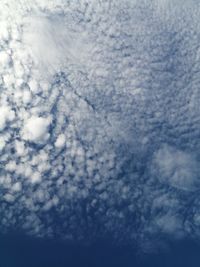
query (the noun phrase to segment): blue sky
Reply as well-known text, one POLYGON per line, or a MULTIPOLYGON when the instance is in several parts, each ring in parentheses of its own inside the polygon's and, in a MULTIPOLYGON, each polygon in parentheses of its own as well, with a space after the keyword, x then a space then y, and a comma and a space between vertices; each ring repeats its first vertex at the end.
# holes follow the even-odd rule
POLYGON ((171 242, 170 246, 164 251, 160 250, 151 254, 138 254, 132 246, 116 247, 109 244, 109 240, 91 246, 75 245, 71 245, 58 241, 40 240, 29 239, 28 237, 16 236, 1 236, 0 246, 1 244, 0 261, 0 266, 11 267, 53 267, 55 266, 64 267, 68 266, 73 267, 124 267, 122 266, 130 267, 134 266, 139 267, 198 267, 200 258, 199 254, 200 244, 186 240, 181 242, 171 242))

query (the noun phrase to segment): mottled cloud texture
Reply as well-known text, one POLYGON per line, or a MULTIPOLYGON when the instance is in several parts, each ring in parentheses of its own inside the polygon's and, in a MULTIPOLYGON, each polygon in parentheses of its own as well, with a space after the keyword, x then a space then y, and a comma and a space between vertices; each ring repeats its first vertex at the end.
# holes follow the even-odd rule
POLYGON ((194 1, 134 1, 118 0, 114 1, 60 0, 1 0, 0 5, 0 219, 0 232, 18 231, 35 236, 44 237, 58 237, 66 240, 88 242, 109 236, 115 242, 121 244, 129 243, 143 247, 152 246, 164 237, 176 239, 187 237, 199 238, 200 216, 200 138, 200 75, 200 52, 199 48, 200 36, 200 5, 194 1))

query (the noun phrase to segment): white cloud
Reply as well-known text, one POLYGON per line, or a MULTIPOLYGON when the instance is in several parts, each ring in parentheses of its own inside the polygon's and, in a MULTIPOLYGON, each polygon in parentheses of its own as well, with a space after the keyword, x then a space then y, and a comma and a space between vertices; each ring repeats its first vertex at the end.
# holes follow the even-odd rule
POLYGON ((41 174, 38 172, 33 172, 35 173, 31 174, 29 178, 30 178, 31 183, 33 183, 33 184, 41 182, 41 174))
POLYGON ((9 33, 7 27, 7 23, 4 21, 0 23, 0 38, 3 40, 8 40, 9 38, 9 33))
POLYGON ((14 202, 15 198, 13 195, 9 194, 5 194, 4 196, 4 200, 10 203, 14 202))
POLYGON ((56 140, 55 145, 55 147, 60 148, 61 148, 65 145, 66 139, 64 134, 60 134, 56 140))
POLYGON ((90 51, 92 47, 86 32, 80 31, 71 31, 65 21, 60 17, 55 15, 50 17, 42 15, 44 16, 33 16, 26 19, 25 24, 23 39, 24 44, 26 44, 32 56, 40 71, 43 76, 47 76, 56 72, 68 62, 71 64, 88 64, 88 60, 90 57, 90 51))
POLYGON ((25 104, 29 104, 31 102, 32 96, 30 91, 26 90, 23 92, 23 103, 25 104))
POLYGON ((4 148, 6 144, 6 143, 3 137, 0 137, 0 150, 1 152, 4 148))
POLYGON ((5 51, 1 51, 0 54, 0 67, 1 71, 7 68, 10 63, 10 57, 5 51))
POLYGON ((31 92, 35 94, 40 92, 40 88, 39 85, 36 80, 31 80, 31 82, 30 80, 28 84, 31 91, 31 92))
POLYGON ((49 131, 49 128, 51 121, 49 118, 46 118, 33 116, 26 120, 22 131, 22 136, 24 140, 32 141, 36 143, 41 143, 46 142, 50 135, 48 129, 49 131))
POLYGON ((15 148, 18 155, 21 156, 25 154, 26 150, 25 151, 25 146, 24 142, 18 141, 16 141, 15 144, 15 148))
POLYGON ((8 122, 12 121, 15 117, 15 112, 8 106, 1 106, 0 109, 0 131, 3 131, 6 126, 8 122))
POLYGON ((19 182, 15 182, 17 183, 13 184, 12 188, 11 188, 13 192, 17 192, 21 191, 22 187, 21 183, 19 182))
POLYGON ((153 164, 153 173, 156 173, 158 179, 162 182, 177 188, 185 190, 195 190, 200 186, 199 165, 195 158, 189 153, 183 152, 185 151, 178 150, 170 146, 164 145, 155 153, 153 164))

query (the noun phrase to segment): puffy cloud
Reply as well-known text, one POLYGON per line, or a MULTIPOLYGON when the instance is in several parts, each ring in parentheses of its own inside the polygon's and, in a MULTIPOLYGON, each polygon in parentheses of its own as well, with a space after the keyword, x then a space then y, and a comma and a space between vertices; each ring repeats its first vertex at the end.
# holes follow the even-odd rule
POLYGON ((55 143, 55 147, 60 148, 62 148, 65 144, 66 141, 65 136, 64 134, 60 134, 57 139, 55 143))
POLYGON ((0 65, 1 71, 5 69, 9 66, 10 62, 10 58, 9 53, 8 55, 5 51, 1 51, 3 52, 0 52, 0 65))
POLYGON ((5 148, 6 143, 3 137, 0 137, 0 151, 3 150, 4 146, 5 148))
POLYGON ((30 175, 31 184, 32 183, 35 184, 33 183, 37 183, 41 182, 41 176, 40 172, 36 172, 30 175))
POLYGON ((6 106, 1 106, 0 109, 0 131, 3 131, 7 124, 9 122, 13 120, 15 116, 15 112, 10 108, 12 107, 6 106))
POLYGON ((13 195, 9 194, 5 194, 4 197, 5 200, 10 203, 14 202, 15 199, 13 195))
POLYGON ((164 145, 156 152, 153 161, 153 174, 157 176, 160 182, 173 186, 180 189, 187 190, 196 190, 200 185, 200 179, 199 172, 200 174, 199 164, 195 158, 191 154, 174 148, 166 145, 164 145))
POLYGON ((32 141, 36 143, 41 143, 45 141, 49 138, 50 135, 48 131, 49 130, 49 126, 51 122, 52 121, 48 118, 46 118, 33 116, 26 120, 22 131, 22 136, 24 140, 32 141))

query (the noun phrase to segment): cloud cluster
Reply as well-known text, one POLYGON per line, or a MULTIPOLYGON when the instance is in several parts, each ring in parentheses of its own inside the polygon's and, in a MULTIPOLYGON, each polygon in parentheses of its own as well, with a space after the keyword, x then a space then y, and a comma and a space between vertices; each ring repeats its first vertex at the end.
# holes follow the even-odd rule
POLYGON ((199 237, 200 209, 198 192, 200 187, 199 162, 200 158, 199 135, 199 55, 199 5, 193 13, 193 0, 178 8, 170 6, 171 1, 126 1, 64 1, 60 0, 44 1, 28 1, 2 0, 0 4, 0 162, 0 231, 19 230, 31 235, 43 237, 56 237, 76 241, 90 242, 108 236, 121 244, 129 242, 143 246, 165 236, 178 238, 186 236, 199 237))
POLYGON ((165 146, 156 151, 156 153, 153 159, 153 174, 157 176, 160 182, 174 187, 183 190, 196 190, 199 186, 199 165, 195 158, 192 157, 192 155, 183 151, 176 150, 175 148, 171 147, 165 145, 165 146))
POLYGON ((48 139, 50 135, 48 129, 50 124, 50 120, 47 118, 33 116, 29 118, 28 118, 26 122, 25 121, 24 126, 22 130, 22 137, 24 140, 31 141, 36 143, 40 143, 48 140, 48 139))

